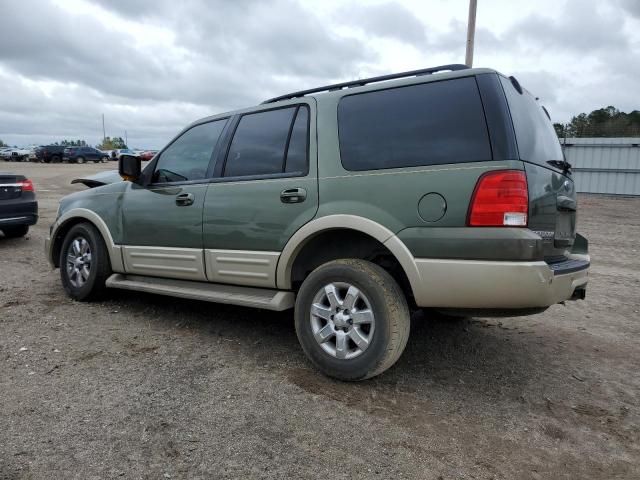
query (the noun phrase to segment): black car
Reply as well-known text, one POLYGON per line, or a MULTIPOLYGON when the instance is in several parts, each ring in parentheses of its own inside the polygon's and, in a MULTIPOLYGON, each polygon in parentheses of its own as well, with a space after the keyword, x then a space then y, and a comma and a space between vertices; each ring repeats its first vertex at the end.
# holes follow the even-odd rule
POLYGON ((63 160, 68 162, 81 164, 91 160, 96 163, 100 162, 104 162, 108 160, 108 155, 101 151, 92 147, 68 147, 64 149, 63 160))
POLYGON ((38 208, 33 183, 24 176, 11 173, 0 172, 0 229, 4 234, 5 237, 17 237, 24 236, 28 231, 30 225, 34 225, 37 221, 38 217, 38 208))
POLYGON ((48 163, 57 163, 61 162, 63 157, 64 151, 66 147, 58 145, 47 145, 45 146, 40 146, 36 148, 35 153, 36 159, 41 162, 48 163))

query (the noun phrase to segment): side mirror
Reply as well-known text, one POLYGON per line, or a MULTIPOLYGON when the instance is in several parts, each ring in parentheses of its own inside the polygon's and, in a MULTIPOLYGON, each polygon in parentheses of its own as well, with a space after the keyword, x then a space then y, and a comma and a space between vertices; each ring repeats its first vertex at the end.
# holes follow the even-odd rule
POLYGON ((119 174, 125 181, 129 181, 133 182, 137 181, 140 176, 141 172, 141 161, 139 157, 131 155, 122 155, 119 159, 119 174))

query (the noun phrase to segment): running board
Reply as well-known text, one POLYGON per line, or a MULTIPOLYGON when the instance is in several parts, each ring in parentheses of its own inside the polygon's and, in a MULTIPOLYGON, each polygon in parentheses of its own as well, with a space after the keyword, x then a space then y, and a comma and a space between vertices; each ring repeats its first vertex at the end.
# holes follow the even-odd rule
POLYGON ((277 311, 281 311, 293 308, 295 301, 295 296, 293 292, 250 287, 161 278, 135 275, 113 274, 106 281, 106 287, 146 292, 190 299, 258 308, 277 311))

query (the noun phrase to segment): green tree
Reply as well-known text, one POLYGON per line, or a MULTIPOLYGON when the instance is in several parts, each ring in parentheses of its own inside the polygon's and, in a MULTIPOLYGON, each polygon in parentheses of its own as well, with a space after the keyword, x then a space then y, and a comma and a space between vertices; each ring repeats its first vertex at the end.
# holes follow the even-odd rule
POLYGON ((0 139, 0 148, 3 147, 9 146, 7 145, 0 139))
POLYGON ((121 137, 113 137, 113 138, 106 136, 102 143, 96 146, 98 149, 105 150, 124 149, 128 148, 124 141, 121 137))
POLYGON ((629 113, 622 112, 613 106, 608 106, 593 111, 589 114, 583 113, 572 117, 571 121, 566 124, 553 124, 558 137, 636 137, 640 136, 640 111, 634 110, 629 113))

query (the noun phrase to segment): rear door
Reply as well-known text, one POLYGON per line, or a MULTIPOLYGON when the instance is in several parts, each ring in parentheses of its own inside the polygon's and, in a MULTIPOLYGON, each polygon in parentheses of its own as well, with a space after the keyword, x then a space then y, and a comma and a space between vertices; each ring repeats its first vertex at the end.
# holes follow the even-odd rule
POLYGON ((315 135, 310 135, 315 129, 315 100, 303 99, 300 103, 274 109, 249 112, 235 118, 232 126, 233 136, 216 166, 217 178, 210 184, 204 204, 204 246, 208 280, 214 282, 275 288, 275 273, 278 258, 288 239, 302 226, 313 218, 318 208, 318 195, 315 135))
POLYGON ((562 167, 564 158, 559 141, 547 112, 530 93, 520 87, 517 81, 500 76, 500 79, 507 98, 516 136, 517 145, 520 159, 524 161, 529 189, 529 227, 543 238, 545 258, 549 261, 560 260, 564 258, 573 244, 576 236, 576 212, 577 202, 574 182, 570 173, 562 167))

